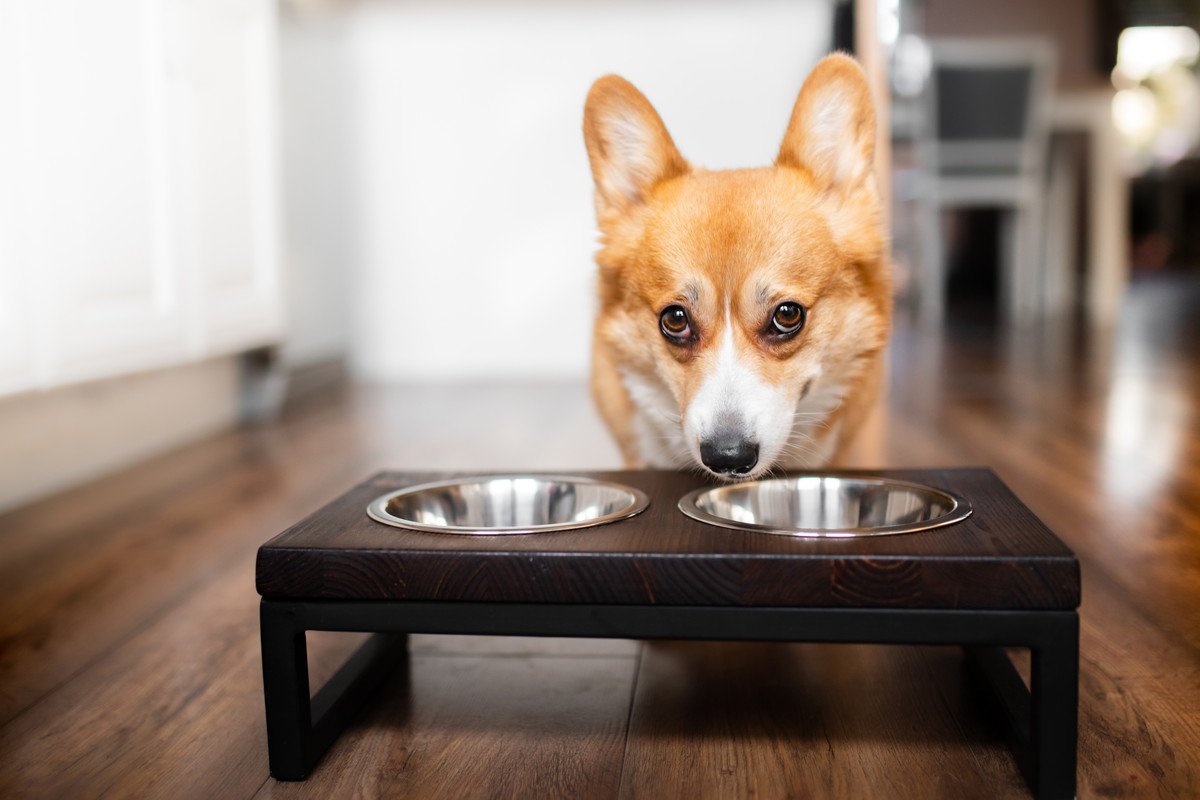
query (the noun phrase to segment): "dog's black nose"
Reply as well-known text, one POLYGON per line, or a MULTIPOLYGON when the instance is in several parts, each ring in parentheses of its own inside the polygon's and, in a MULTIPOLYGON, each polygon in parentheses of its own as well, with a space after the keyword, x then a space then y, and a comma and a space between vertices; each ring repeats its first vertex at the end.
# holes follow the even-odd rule
POLYGON ((749 441, 738 435, 717 436, 701 442, 700 448, 701 458, 705 466, 717 473, 731 475, 745 475, 753 469, 758 459, 758 443, 749 441))

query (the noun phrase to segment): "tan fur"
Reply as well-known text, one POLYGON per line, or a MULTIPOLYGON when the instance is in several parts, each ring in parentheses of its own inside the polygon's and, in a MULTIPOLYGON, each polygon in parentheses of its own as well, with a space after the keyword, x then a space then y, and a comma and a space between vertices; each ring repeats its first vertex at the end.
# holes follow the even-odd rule
MULTIPOLYGON (((645 455, 658 445, 645 441, 644 401, 630 392, 661 393, 662 420, 649 420, 666 440, 683 421, 693 397, 716 366, 718 340, 731 335, 739 357, 767 385, 794 397, 798 409, 826 394, 841 397, 840 403, 816 416, 801 416, 786 450, 770 466, 822 466, 843 457, 880 395, 891 312, 891 273, 885 258, 878 195, 872 166, 875 132, 874 112, 865 78, 854 59, 836 54, 820 62, 801 88, 775 164, 766 168, 712 171, 694 168, 683 159, 654 108, 631 84, 616 76, 601 77, 592 88, 585 107, 584 134, 596 187, 596 206, 602 246, 598 253, 600 306, 595 326, 592 386, 595 401, 630 467, 655 466, 645 455), (792 339, 780 342, 762 333, 776 306, 785 301, 800 302, 810 310, 805 327, 792 339), (659 313, 672 304, 685 306, 699 339, 691 348, 672 345, 659 332, 659 313)), ((662 446, 680 455, 673 464, 685 467, 695 444, 681 441, 662 446)))

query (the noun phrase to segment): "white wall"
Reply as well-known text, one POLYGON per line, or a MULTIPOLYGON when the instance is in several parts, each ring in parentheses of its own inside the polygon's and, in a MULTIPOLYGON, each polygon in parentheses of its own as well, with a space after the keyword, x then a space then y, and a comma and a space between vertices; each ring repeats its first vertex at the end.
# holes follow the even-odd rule
POLYGON ((826 0, 756 0, 739 3, 665 1, 512 0, 508 2, 426 1, 358 3, 320 21, 292 19, 284 28, 285 71, 306 62, 312 90, 285 92, 285 152, 306 154, 286 165, 312 174, 288 176, 288 186, 308 193, 289 197, 289 234, 294 258, 312 258, 350 288, 346 334, 357 373, 371 379, 574 377, 586 374, 593 301, 595 235, 591 185, 581 133, 582 102, 594 78, 615 71, 637 84, 656 105, 686 157, 705 167, 764 165, 772 159, 803 76, 828 46, 832 23, 826 0), (328 28, 322 40, 312 26, 328 28))
POLYGON ((354 156, 351 151, 353 90, 347 64, 350 55, 341 18, 326 15, 312 16, 284 13, 280 43, 281 141, 283 174, 285 290, 289 324, 282 356, 292 366, 313 364, 344 356, 348 347, 348 265, 355 261, 354 186, 354 156))

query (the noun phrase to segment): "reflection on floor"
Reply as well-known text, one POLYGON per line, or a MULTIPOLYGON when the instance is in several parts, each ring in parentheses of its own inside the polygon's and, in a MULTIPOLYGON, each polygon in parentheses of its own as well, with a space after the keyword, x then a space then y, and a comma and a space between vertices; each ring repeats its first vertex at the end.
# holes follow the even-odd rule
MULTIPOLYGON (((570 469, 617 467, 618 460, 580 385, 364 387, 292 408, 280 423, 225 435, 0 519, 0 797, 322 797, 400 795, 407 797, 1022 797, 1026 792, 993 721, 982 715, 953 648, 688 644, 424 637, 416 641, 409 681, 393 681, 305 784, 278 784, 267 779, 252 559, 257 544, 375 468, 570 469)), ((942 334, 899 326, 893 351, 885 466, 989 464, 1079 553, 1083 566, 1080 796, 1200 796, 1200 354, 1200 283, 1157 278, 1135 284, 1118 331, 1100 335, 1064 325, 1008 335, 959 321, 942 334)), ((350 636, 313 636, 313 680, 318 684, 354 644, 350 636)))

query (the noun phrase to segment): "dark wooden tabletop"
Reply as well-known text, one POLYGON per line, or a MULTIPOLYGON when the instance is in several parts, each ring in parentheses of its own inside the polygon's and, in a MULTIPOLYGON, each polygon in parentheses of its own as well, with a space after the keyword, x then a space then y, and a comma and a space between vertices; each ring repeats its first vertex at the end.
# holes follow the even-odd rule
POLYGON ((449 476, 445 474, 381 472, 259 548, 256 586, 263 597, 303 599, 376 599, 735 606, 880 607, 955 609, 1074 609, 1080 601, 1079 567, 1074 555, 989 469, 924 469, 875 473, 943 488, 963 495, 975 507, 972 516, 957 525, 910 534, 856 539, 801 539, 714 527, 686 518, 675 506, 681 495, 706 483, 700 476, 664 471, 634 471, 579 474, 610 479, 640 488, 650 497, 650 506, 641 515, 615 523, 570 532, 485 537, 414 532, 384 525, 368 518, 364 509, 376 496, 409 485, 449 476))

